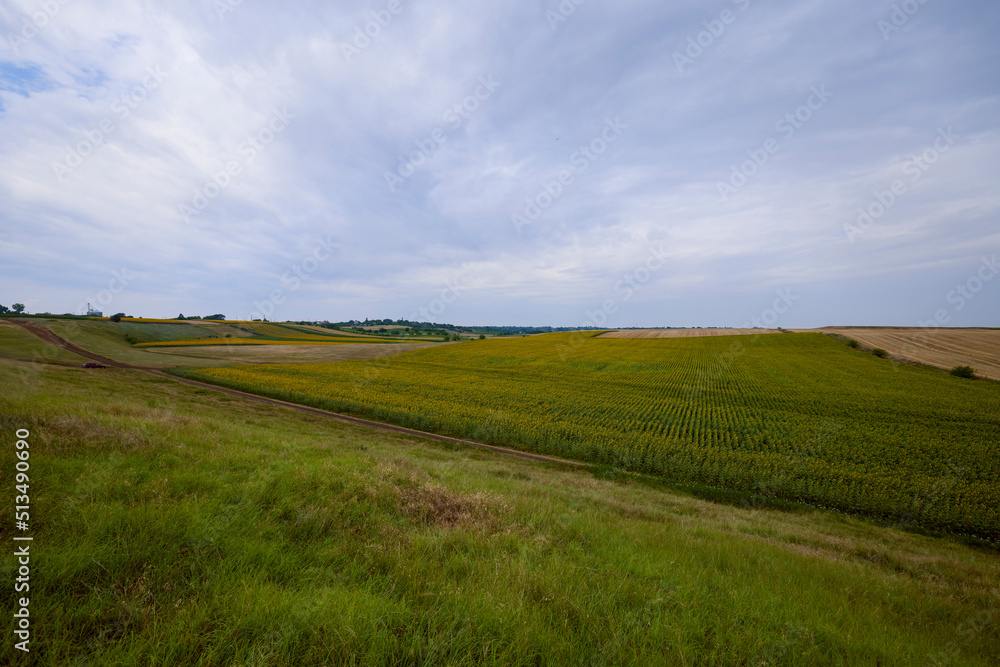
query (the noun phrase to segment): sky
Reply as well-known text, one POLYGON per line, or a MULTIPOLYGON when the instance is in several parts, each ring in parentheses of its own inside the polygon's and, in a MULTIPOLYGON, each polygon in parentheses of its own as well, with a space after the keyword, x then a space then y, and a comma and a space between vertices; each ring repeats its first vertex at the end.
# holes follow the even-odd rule
POLYGON ((753 0, 684 1, 514 0, 461 3, 432 0, 365 0, 273 3, 260 0, 0 0, 0 304, 25 303, 29 312, 81 313, 89 303, 105 312, 151 317, 224 313, 229 319, 313 320, 404 319, 471 325, 654 327, 767 325, 800 328, 840 325, 1000 326, 1000 39, 1000 4, 991 1, 753 0))

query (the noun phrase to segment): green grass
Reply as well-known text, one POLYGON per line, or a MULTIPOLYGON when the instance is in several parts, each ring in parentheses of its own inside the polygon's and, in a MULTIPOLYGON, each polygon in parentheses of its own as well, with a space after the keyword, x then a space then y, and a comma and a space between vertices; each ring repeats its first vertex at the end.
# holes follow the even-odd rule
POLYGON ((918 527, 991 540, 1000 540, 1000 470, 996 462, 996 444, 1000 438, 1000 383, 963 381, 942 371, 899 365, 856 352, 823 334, 643 340, 598 338, 559 334, 503 341, 481 341, 416 351, 379 362, 250 366, 190 371, 189 376, 279 398, 425 430, 723 488, 839 509, 918 527))
MULTIPOLYGON (((615 470, 576 470, 427 441, 373 432, 124 370, 91 373, 77 368, 23 363, 38 352, 19 338, 0 367, 0 425, 12 443, 14 429, 30 428, 33 520, 32 607, 34 664, 501 665, 804 665, 910 665, 948 654, 955 664, 992 665, 1000 660, 998 621, 1000 558, 996 553, 879 527, 845 516, 811 509, 789 512, 733 507, 640 483, 615 470)), ((15 658, 9 613, 0 664, 14 664, 15 658)), ((14 608, 12 586, 3 586, 3 609, 14 608)), ((0 521, 0 539, 11 545, 12 525, 0 521)), ((0 564, 10 574, 16 565, 7 548, 0 564)), ((13 447, 6 447, 3 466, 13 470, 13 447)), ((13 499, 12 478, 3 476, 3 493, 13 499)))
POLYGON ((228 335, 232 337, 246 337, 249 333, 236 326, 220 323, 213 323, 204 325, 182 322, 176 324, 133 322, 124 320, 119 323, 109 323, 110 327, 119 332, 132 344, 175 341, 179 340, 224 338, 228 335))
POLYGON ((20 360, 26 363, 11 366, 19 369, 23 376, 33 365, 44 364, 75 365, 84 363, 88 360, 55 346, 42 344, 37 337, 21 328, 11 324, 0 323, 0 360, 20 360))

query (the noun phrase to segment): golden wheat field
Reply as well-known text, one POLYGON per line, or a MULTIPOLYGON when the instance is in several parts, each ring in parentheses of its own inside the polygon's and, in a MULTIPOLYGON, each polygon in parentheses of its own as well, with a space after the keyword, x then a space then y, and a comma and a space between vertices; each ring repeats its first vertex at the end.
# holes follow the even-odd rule
POLYGON ((817 331, 842 335, 856 340, 868 347, 885 349, 893 356, 912 361, 948 369, 962 365, 972 366, 981 376, 1000 381, 1000 330, 992 329, 908 328, 877 328, 829 327, 817 331))
POLYGON ((643 339, 672 338, 684 338, 722 336, 767 334, 781 333, 774 329, 720 328, 695 328, 693 329, 640 329, 612 331, 601 335, 602 338, 620 338, 643 339))

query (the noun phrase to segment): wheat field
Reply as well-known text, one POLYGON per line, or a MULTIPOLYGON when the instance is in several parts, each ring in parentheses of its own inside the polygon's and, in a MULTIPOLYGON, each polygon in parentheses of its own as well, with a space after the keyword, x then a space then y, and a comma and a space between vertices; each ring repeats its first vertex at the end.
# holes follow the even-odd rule
POLYGON ((857 340, 867 347, 886 349, 892 356, 907 360, 948 369, 962 365, 972 366, 980 376, 1000 381, 1000 329, 900 328, 829 327, 816 331, 838 334, 857 340))

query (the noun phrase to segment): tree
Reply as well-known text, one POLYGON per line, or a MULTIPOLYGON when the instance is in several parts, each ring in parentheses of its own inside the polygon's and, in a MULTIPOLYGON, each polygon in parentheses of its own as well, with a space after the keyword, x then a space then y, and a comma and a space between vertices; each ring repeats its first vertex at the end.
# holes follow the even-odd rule
POLYGON ((215 314, 213 315, 206 316, 202 319, 209 320, 226 320, 225 315, 221 314, 215 314))
POLYGON ((24 304, 18 303, 14 303, 11 308, 14 313, 19 314, 23 313, 25 310, 24 304))
POLYGON ((125 317, 125 313, 121 312, 120 312, 113 315, 109 318, 110 320, 111 321, 116 323, 120 322, 123 317, 125 317))
POLYGON ((175 318, 173 319, 180 320, 186 320, 185 316, 181 313, 175 318))
POLYGON ((6 314, 10 312, 10 310, 7 306, 0 305, 0 314, 6 314))
POLYGON ((487 337, 483 334, 480 334, 479 337, 480 340, 482 340, 486 338, 487 337))

